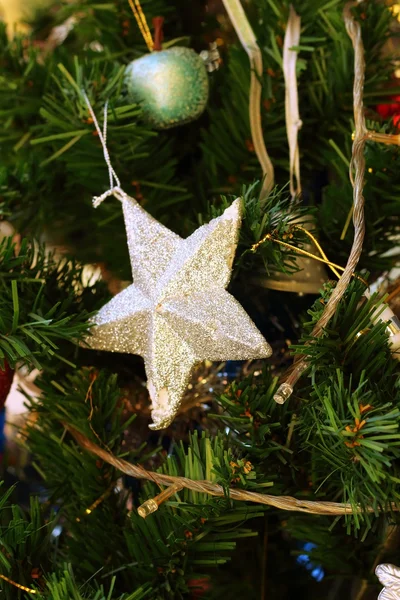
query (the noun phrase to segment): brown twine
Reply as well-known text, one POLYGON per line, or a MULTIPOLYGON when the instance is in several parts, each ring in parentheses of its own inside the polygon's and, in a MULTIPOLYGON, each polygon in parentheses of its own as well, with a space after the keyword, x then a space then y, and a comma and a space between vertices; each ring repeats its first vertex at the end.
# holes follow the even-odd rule
MULTIPOLYGON (((363 187, 364 185, 365 165, 364 150, 368 134, 364 117, 363 94, 365 71, 364 49, 360 24, 352 17, 351 8, 359 4, 361 0, 353 0, 345 4, 343 15, 347 32, 352 41, 354 52, 354 73, 353 96, 353 106, 355 125, 355 132, 352 150, 352 155, 349 172, 351 182, 353 186, 353 213, 354 235, 353 243, 345 269, 331 295, 319 320, 316 324, 311 335, 313 339, 321 336, 326 326, 335 313, 340 302, 352 278, 362 251, 365 229, 363 187)), ((308 365, 307 359, 300 355, 291 368, 291 372, 282 385, 287 384, 293 388, 308 365)))
POLYGON ((219 484, 204 480, 198 481, 182 477, 173 476, 145 470, 141 465, 134 465, 123 459, 118 458, 111 453, 101 448, 91 441, 84 435, 68 424, 63 423, 64 427, 68 430, 81 447, 95 455, 121 472, 133 477, 152 481, 159 485, 169 486, 175 484, 194 491, 220 497, 228 495, 232 500, 245 501, 271 506, 281 510, 294 511, 319 515, 344 515, 353 513, 373 513, 385 511, 397 511, 398 507, 393 503, 388 504, 385 509, 369 506, 364 508, 360 506, 353 506, 349 503, 325 502, 302 500, 287 496, 276 496, 258 493, 240 489, 229 488, 228 492, 219 484))

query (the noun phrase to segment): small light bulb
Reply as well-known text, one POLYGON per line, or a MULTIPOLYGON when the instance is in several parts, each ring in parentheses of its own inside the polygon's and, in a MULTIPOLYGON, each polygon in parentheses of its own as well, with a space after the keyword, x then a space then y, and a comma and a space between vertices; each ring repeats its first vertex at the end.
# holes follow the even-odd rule
POLYGON ((149 499, 138 508, 138 514, 143 518, 145 518, 158 510, 158 503, 153 499, 149 499))
POLYGON ((282 383, 279 387, 273 398, 274 398, 275 402, 279 404, 284 404, 291 395, 293 393, 293 389, 292 386, 287 383, 282 383))

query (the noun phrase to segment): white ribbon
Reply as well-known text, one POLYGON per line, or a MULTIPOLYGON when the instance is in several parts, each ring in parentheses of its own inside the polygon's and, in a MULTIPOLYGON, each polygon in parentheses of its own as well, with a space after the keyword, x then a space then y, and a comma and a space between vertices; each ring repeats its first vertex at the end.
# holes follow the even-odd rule
POLYGON ((264 178, 263 185, 260 197, 262 199, 266 197, 272 189, 274 185, 274 168, 266 148, 262 130, 261 113, 261 98, 262 86, 261 81, 263 73, 263 68, 262 55, 253 31, 239 0, 223 0, 225 8, 230 18, 242 45, 246 51, 249 57, 251 68, 251 77, 249 97, 249 113, 251 133, 253 143, 256 154, 262 168, 264 178))
POLYGON ((284 40, 283 59, 283 68, 285 84, 285 111, 286 125, 289 148, 290 190, 293 199, 301 193, 300 166, 298 139, 298 132, 302 125, 299 112, 297 80, 296 71, 297 55, 297 51, 291 48, 299 46, 300 34, 300 28, 301 18, 296 13, 292 5, 291 6, 284 40))

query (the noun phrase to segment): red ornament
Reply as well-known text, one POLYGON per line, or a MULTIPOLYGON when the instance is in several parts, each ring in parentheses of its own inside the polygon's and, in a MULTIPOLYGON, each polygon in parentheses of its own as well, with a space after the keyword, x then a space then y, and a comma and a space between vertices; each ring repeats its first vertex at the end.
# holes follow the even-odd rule
MULTIPOLYGON (((391 103, 379 104, 376 108, 376 110, 381 117, 386 120, 392 119, 394 126, 399 127, 400 125, 400 95, 389 96, 389 98, 392 102, 391 103)), ((390 86, 398 85, 399 80, 394 79, 390 86)))
POLYGON ((13 380, 14 375, 14 371, 9 365, 6 360, 4 363, 4 369, 0 368, 0 409, 3 408, 9 393, 13 380))
POLYGON ((209 578, 205 577, 199 577, 197 578, 193 578, 188 581, 188 586, 190 590, 190 596, 191 600, 196 600, 203 597, 205 593, 207 593, 211 588, 210 582, 209 578))

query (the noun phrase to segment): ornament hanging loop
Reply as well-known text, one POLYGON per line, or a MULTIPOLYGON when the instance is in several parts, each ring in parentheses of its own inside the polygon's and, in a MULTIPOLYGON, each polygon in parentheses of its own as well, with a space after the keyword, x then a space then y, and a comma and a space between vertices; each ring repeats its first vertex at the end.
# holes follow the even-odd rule
POLYGON ((153 18, 154 36, 153 51, 161 51, 162 49, 162 43, 164 38, 163 31, 164 17, 159 16, 153 18))
POLYGON ((102 145, 105 161, 108 167, 110 187, 109 189, 101 195, 93 197, 93 205, 95 209, 107 198, 112 195, 116 197, 117 199, 122 200, 124 193, 120 186, 120 181, 112 165, 107 146, 107 125, 108 103, 108 99, 104 105, 103 122, 103 130, 102 132, 93 109, 85 90, 81 90, 89 111, 102 145))
POLYGON ((139 0, 128 0, 140 31, 146 44, 150 53, 154 48, 154 44, 150 30, 148 26, 147 21, 139 0))

